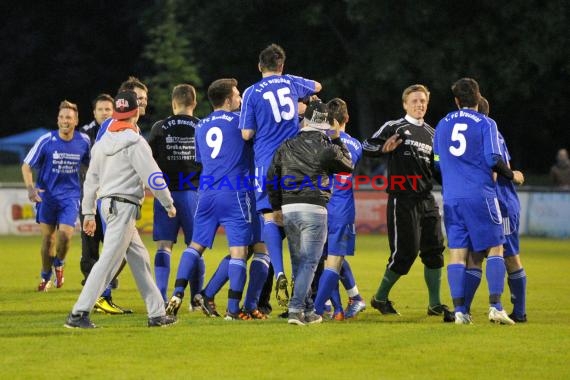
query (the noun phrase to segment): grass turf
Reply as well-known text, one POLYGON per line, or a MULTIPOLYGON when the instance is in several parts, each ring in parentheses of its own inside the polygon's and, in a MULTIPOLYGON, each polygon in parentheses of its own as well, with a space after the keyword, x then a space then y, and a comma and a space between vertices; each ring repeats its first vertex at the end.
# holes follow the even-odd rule
MULTIPOLYGON (((3 353, 0 358, 3 378, 69 379, 78 378, 148 379, 163 378, 198 379, 206 378, 285 379, 289 378, 450 379, 497 377, 504 379, 570 378, 570 370, 567 365, 570 342, 570 300, 567 295, 570 264, 570 241, 525 238, 522 242, 522 260, 528 276, 528 323, 514 326, 500 326, 487 323, 487 287, 484 279, 473 304, 474 326, 460 326, 442 323, 440 318, 426 316, 427 296, 421 263, 417 261, 408 276, 402 277, 392 290, 391 295, 402 317, 382 316, 369 306, 356 320, 303 327, 291 326, 276 316, 280 310, 274 301, 272 318, 265 321, 229 321, 207 318, 199 312, 189 313, 186 299, 179 313, 180 323, 168 328, 147 329, 145 309, 128 268, 120 275, 120 288, 113 293, 114 302, 135 309, 134 315, 115 316, 92 314, 92 320, 101 328, 89 331, 63 329, 63 324, 81 289, 79 268, 80 240, 75 236, 67 261, 64 287, 44 293, 35 292, 40 270, 39 237, 2 236, 0 240, 0 340, 3 353)), ((388 254, 386 236, 362 236, 357 239, 357 255, 350 260, 360 290, 368 305, 383 273, 388 254)), ((226 242, 222 235, 206 257, 208 279, 226 250, 226 242)), ((170 287, 173 285, 180 249, 179 245, 173 256, 170 287)), ((442 300, 449 304, 449 292, 444 272, 442 283, 442 300)), ((226 286, 215 300, 222 311, 226 301, 226 286)), ((149 237, 144 237, 153 258, 154 244, 149 237)), ((507 290, 502 300, 510 313, 507 290)))

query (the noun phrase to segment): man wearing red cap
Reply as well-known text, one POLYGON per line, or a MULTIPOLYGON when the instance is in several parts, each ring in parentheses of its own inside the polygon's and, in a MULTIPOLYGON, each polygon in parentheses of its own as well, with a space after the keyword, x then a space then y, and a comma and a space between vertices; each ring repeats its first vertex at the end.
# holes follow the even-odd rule
MULTIPOLYGON (((161 171, 153 158, 149 145, 139 133, 136 124, 139 117, 139 109, 136 92, 124 91, 115 96, 113 119, 108 126, 108 130, 93 148, 92 153, 93 158, 89 167, 84 185, 84 196, 82 204, 82 211, 85 216, 83 228, 89 236, 95 232, 96 225, 94 219, 97 197, 101 198, 101 206, 102 216, 106 224, 105 241, 100 259, 94 266, 77 301, 68 317, 64 326, 70 328, 92 328, 97 327, 89 320, 89 315, 100 294, 113 277, 126 257, 138 287, 147 307, 149 327, 167 326, 176 322, 175 317, 165 315, 164 302, 150 271, 149 255, 138 233, 135 224, 140 215, 140 206, 144 197, 144 184, 156 180, 152 175, 161 171)), ((153 186, 151 190, 171 217, 175 216, 176 212, 171 195, 166 186, 153 186)))

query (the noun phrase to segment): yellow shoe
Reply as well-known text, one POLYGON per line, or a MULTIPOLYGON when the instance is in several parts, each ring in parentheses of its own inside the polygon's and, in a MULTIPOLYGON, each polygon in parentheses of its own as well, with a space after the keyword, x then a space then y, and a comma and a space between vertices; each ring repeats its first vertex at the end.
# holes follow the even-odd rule
POLYGON ((97 301, 94 306, 94 310, 98 312, 100 312, 108 314, 124 314, 124 311, 116 307, 112 304, 105 298, 104 297, 100 297, 97 301))

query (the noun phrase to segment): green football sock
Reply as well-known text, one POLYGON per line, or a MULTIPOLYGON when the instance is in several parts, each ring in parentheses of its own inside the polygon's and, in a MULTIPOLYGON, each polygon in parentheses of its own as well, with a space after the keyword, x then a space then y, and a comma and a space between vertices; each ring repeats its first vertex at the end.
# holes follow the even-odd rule
POLYGON ((400 277, 401 275, 389 269, 386 269, 383 278, 374 298, 379 301, 384 301, 388 299, 388 295, 391 289, 400 277))
POLYGON ((429 267, 424 266, 424 278, 428 289, 429 297, 429 306, 435 306, 441 304, 440 295, 441 276, 442 270, 441 268, 433 269, 427 268, 429 267))

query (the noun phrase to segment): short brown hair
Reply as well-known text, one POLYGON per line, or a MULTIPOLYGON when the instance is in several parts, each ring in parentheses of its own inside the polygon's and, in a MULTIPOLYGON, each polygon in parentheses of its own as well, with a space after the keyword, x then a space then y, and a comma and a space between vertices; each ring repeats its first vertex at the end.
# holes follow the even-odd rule
POLYGON ((174 102, 179 105, 184 107, 188 107, 194 105, 196 101, 196 93, 195 89, 192 85, 188 84, 179 84, 174 87, 172 93, 171 97, 174 102))
POLYGON ((117 92, 118 93, 129 90, 133 91, 136 87, 137 88, 141 89, 148 93, 148 89, 147 86, 142 83, 139 79, 133 76, 129 76, 128 79, 121 84, 117 92))
POLYGON ((345 101, 339 98, 333 98, 327 103, 327 107, 329 112, 336 121, 340 124, 345 123, 347 118, 348 118, 348 114, 347 105, 345 101))
POLYGON ((410 86, 409 86, 405 89, 404 90, 402 94, 402 102, 405 103, 407 98, 411 93, 416 92, 422 92, 426 95, 428 102, 430 97, 430 93, 428 89, 425 85, 419 84, 415 84, 410 86))
POLYGON ((276 44, 271 44, 262 51, 259 56, 259 64, 263 72, 264 71, 278 71, 282 70, 286 57, 284 49, 280 46, 276 44))
POLYGON ((78 108, 76 104, 72 103, 67 100, 63 100, 60 104, 59 106, 59 110, 66 109, 70 109, 74 111, 75 111, 76 116, 78 117, 78 108))
POLYGON ((489 103, 485 97, 481 96, 478 105, 478 112, 487 116, 489 115, 490 109, 489 103))
POLYGON ((478 106, 480 97, 481 97, 479 87, 477 81, 471 78, 466 77, 460 79, 453 84, 451 88, 453 94, 455 98, 457 98, 460 107, 473 107, 478 106))
POLYGON ((95 109, 98 102, 103 101, 107 101, 113 103, 114 101, 113 97, 111 95, 104 93, 100 94, 92 101, 92 108, 95 109))
POLYGON ((213 107, 216 108, 223 106, 225 100, 232 96, 233 92, 233 88, 237 86, 238 83, 236 79, 232 78, 222 78, 212 82, 207 91, 208 97, 213 107))

